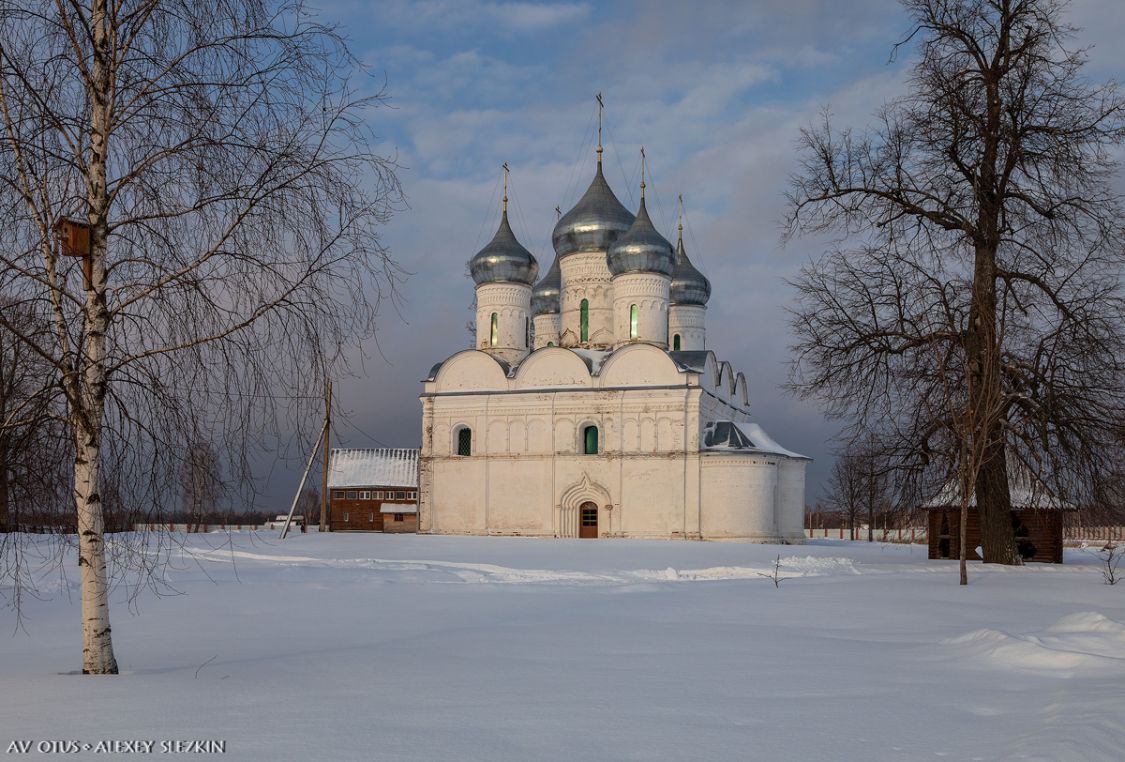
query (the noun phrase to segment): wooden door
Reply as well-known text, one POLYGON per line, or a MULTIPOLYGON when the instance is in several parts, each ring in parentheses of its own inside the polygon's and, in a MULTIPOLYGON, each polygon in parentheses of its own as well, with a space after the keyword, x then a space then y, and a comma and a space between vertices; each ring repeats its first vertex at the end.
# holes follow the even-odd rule
POLYGON ((591 502, 582 503, 579 510, 579 538, 598 538, 598 510, 597 505, 591 502))

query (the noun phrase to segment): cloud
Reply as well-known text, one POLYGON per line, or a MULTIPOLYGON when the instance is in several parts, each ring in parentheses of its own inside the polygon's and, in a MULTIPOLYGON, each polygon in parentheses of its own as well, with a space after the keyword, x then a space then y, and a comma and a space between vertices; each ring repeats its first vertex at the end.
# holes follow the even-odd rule
MULTIPOLYGON (((419 381, 433 363, 468 345, 472 283, 464 277, 465 263, 493 232, 498 218, 499 165, 507 160, 512 168, 512 220, 516 233, 546 268, 553 254, 549 242, 556 203, 567 209, 585 188, 593 171, 593 94, 601 89, 606 99, 606 172, 622 201, 636 205, 637 148, 644 143, 650 158, 651 211, 665 235, 674 236, 674 198, 686 195, 689 253, 715 286, 708 314, 709 346, 748 375, 754 415, 783 445, 817 458, 810 471, 809 499, 816 499, 826 481, 837 424, 826 422, 815 403, 798 400, 784 391, 792 337, 785 309, 794 297, 785 280, 827 247, 822 239, 799 239, 782 248, 779 228, 788 176, 795 169, 797 132, 828 104, 840 125, 868 125, 880 106, 902 90, 909 61, 889 62, 891 47, 909 27, 900 7, 882 0, 776 0, 694 3, 666 0, 597 4, 429 0, 420 3, 390 2, 342 16, 365 60, 386 70, 396 112, 376 111, 372 128, 400 150, 411 208, 393 219, 384 236, 396 258, 415 275, 403 285, 402 316, 386 313, 377 342, 366 345, 365 378, 343 382, 340 391, 356 425, 390 445, 417 445, 420 436, 419 381), (367 13, 373 22, 368 30, 352 16, 367 13)), ((1074 0, 1073 21, 1093 31, 1079 39, 1098 42, 1091 56, 1098 70, 1120 70, 1125 58, 1113 35, 1125 22, 1125 4, 1103 0, 1074 0)), ((370 438, 344 426, 343 443, 363 446, 370 438)))
POLYGON ((537 3, 533 2, 500 2, 485 0, 421 0, 417 2, 396 2, 379 4, 375 11, 381 20, 400 29, 424 32, 436 30, 457 30, 462 33, 481 29, 506 34, 517 33, 542 33, 564 24, 580 22, 590 14, 591 6, 584 2, 537 3))
MULTIPOLYGON (((650 159, 650 205, 660 228, 673 236, 676 193, 688 198, 688 251, 716 286, 709 313, 709 345, 748 375, 753 409, 759 421, 787 446, 817 458, 810 476, 810 498, 815 497, 830 465, 830 440, 836 431, 814 406, 784 393, 790 337, 784 307, 792 297, 784 280, 817 251, 817 241, 803 241, 781 251, 778 225, 797 131, 825 101, 841 101, 846 115, 864 123, 898 82, 886 66, 886 45, 855 52, 857 35, 823 33, 825 11, 799 1, 782 4, 685 7, 679 3, 600 7, 598 16, 543 37, 564 40, 533 51, 468 33, 503 16, 508 32, 526 24, 542 30, 584 17, 587 7, 550 5, 545 12, 526 3, 424 3, 412 6, 410 23, 400 23, 391 45, 373 46, 369 60, 385 61, 398 111, 385 123, 400 142, 411 208, 390 224, 385 237, 396 257, 415 275, 404 285, 402 316, 387 314, 377 343, 366 346, 365 378, 340 385, 358 427, 389 444, 416 445, 419 437, 418 381, 435 362, 468 345, 472 285, 464 276, 464 263, 492 235, 498 216, 499 164, 507 160, 512 168, 511 217, 517 234, 546 267, 553 256, 549 241, 556 203, 567 209, 584 189, 593 171, 593 92, 603 90, 607 102, 606 169, 613 186, 624 202, 635 207, 639 145, 646 145, 650 159), (449 29, 460 23, 462 34, 437 38, 426 28, 449 29)), ((888 22, 883 12, 875 24, 870 3, 856 3, 826 26, 875 28, 888 22)), ((345 444, 364 444, 363 434, 342 431, 345 444)))

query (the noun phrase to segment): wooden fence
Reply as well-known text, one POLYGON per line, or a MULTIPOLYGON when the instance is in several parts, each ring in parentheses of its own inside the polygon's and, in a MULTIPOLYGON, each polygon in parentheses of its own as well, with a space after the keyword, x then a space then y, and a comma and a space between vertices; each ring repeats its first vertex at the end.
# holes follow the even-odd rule
MULTIPOLYGON (((160 531, 190 533, 203 533, 221 531, 242 531, 263 530, 263 524, 205 524, 183 523, 136 523, 132 526, 134 531, 160 531)), ((292 529, 297 530, 298 526, 295 521, 292 529)))
MULTIPOLYGON (((911 527, 907 528, 888 529, 874 528, 872 535, 874 541, 893 543, 925 543, 927 539, 927 531, 925 527, 911 527)), ((867 527, 857 527, 853 530, 843 527, 836 528, 805 528, 806 537, 812 539, 830 539, 867 541, 867 527)))
POLYGON ((1064 526, 1063 531, 1064 543, 1069 546, 1075 546, 1080 545, 1084 542, 1092 544, 1096 543, 1117 542, 1125 541, 1125 526, 1099 526, 1095 527, 1083 526, 1064 526))
MULTIPOLYGON (((1103 544, 1107 542, 1125 542, 1125 526, 1071 526, 1063 528, 1063 543, 1071 548, 1084 544, 1103 544)), ((925 543, 927 539, 927 531, 925 527, 886 529, 876 528, 873 533, 873 539, 878 542, 901 543, 925 543)), ((804 529, 807 538, 865 541, 867 537, 867 527, 857 527, 853 530, 843 527, 827 528, 804 529)))

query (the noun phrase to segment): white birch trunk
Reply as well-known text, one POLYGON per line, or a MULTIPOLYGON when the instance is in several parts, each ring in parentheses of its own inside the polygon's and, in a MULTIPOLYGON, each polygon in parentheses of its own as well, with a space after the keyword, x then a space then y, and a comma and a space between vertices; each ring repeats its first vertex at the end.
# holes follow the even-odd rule
POLYGON ((109 617, 108 592, 103 513, 99 491, 100 475, 100 451, 99 434, 79 424, 76 444, 78 453, 75 459, 75 495, 78 524, 80 581, 81 587, 83 630, 83 674, 116 674, 118 669, 113 650, 109 617))
POLYGON ((110 80, 110 40, 105 0, 93 0, 91 19, 94 47, 91 95, 91 135, 87 194, 91 227, 90 282, 85 284, 86 300, 83 317, 85 330, 84 352, 80 391, 74 396, 78 404, 72 415, 75 434, 75 493, 79 540, 79 558, 83 619, 83 672, 87 674, 116 674, 118 669, 112 646, 108 596, 103 507, 100 494, 101 474, 101 441, 107 385, 106 370, 106 334, 110 323, 106 299, 106 262, 108 223, 107 163, 108 155, 110 80))

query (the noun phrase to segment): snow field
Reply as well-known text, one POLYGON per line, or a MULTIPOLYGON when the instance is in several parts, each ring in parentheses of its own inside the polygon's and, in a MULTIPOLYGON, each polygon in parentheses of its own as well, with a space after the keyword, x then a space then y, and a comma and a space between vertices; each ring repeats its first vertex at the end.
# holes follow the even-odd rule
POLYGON ((112 616, 121 677, 87 678, 66 674, 80 665, 79 609, 74 569, 64 581, 52 575, 41 599, 26 599, 21 630, 11 610, 0 610, 0 695, 20 697, 0 711, 0 745, 12 739, 225 739, 228 760, 897 760, 942 759, 1116 760, 1125 756, 1125 586, 1104 586, 1091 554, 1067 550, 1067 565, 1012 569, 971 565, 969 588, 957 587, 956 563, 926 561, 924 547, 826 541, 791 547, 707 543, 362 535, 295 535, 281 543, 272 534, 185 535, 167 573, 173 596, 142 592, 130 607, 126 587, 117 588, 112 616), (780 554, 782 585, 766 578, 780 554))

